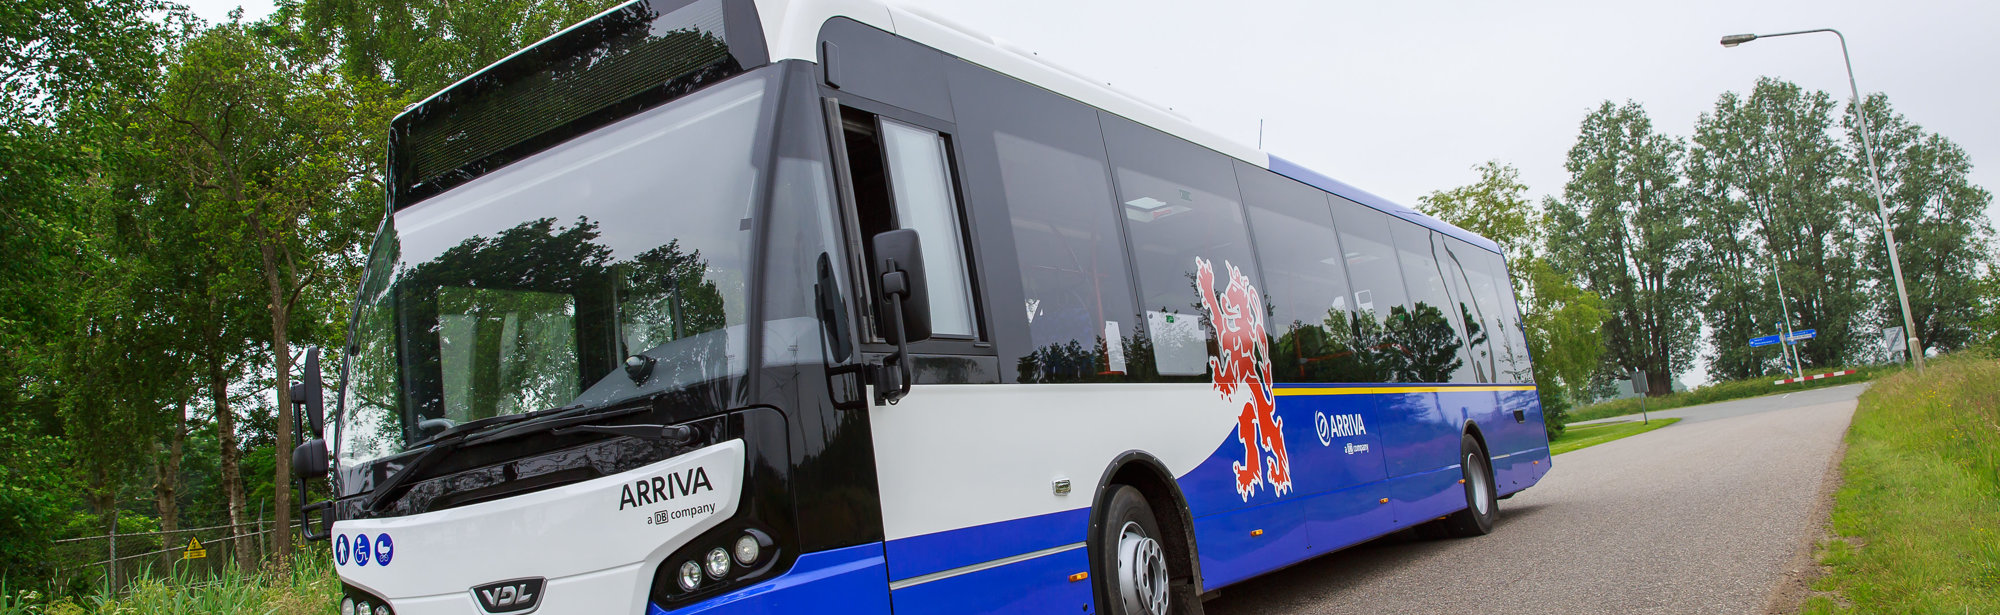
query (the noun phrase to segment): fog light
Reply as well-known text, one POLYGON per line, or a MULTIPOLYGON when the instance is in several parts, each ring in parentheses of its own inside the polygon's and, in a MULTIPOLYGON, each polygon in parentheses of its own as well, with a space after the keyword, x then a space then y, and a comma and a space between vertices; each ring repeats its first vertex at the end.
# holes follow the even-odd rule
POLYGON ((368 615, 370 612, 370 605, 364 600, 356 601, 356 609, 355 613, 358 615, 368 615))
POLYGON ((391 615, 390 608, 383 604, 379 604, 374 606, 374 615, 391 615))
POLYGON ((698 588, 702 580, 702 573, 701 566, 693 561, 687 561, 682 564, 679 570, 678 584, 684 591, 691 592, 698 588))
POLYGON ((706 567, 708 574, 712 577, 720 579, 728 572, 730 555, 727 551, 718 547, 708 552, 706 556, 706 567))
POLYGON ((739 564, 747 567, 756 562, 761 554, 758 542, 754 536, 746 534, 742 536, 734 543, 734 557, 739 564))
POLYGON ((350 597, 344 597, 341 603, 340 610, 341 615, 356 615, 356 606, 354 600, 350 597))

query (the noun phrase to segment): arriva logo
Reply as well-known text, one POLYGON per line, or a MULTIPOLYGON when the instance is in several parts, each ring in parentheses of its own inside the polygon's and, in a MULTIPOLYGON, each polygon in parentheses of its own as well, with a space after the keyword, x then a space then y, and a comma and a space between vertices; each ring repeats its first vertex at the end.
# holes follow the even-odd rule
MULTIPOLYGON (((1330 446, 1335 439, 1367 434, 1361 415, 1357 414, 1344 414, 1334 415, 1330 417, 1320 412, 1315 412, 1315 429, 1318 437, 1323 446, 1330 446)), ((1354 445, 1350 444, 1347 452, 1351 455, 1354 451, 1354 445)), ((1363 444, 1360 450, 1365 451, 1367 445, 1363 444)))
POLYGON ((1209 359, 1213 387, 1226 403, 1242 399, 1237 438, 1244 448, 1243 461, 1232 462, 1239 496, 1246 502, 1267 479, 1280 497, 1293 487, 1289 472, 1289 459, 1282 432, 1282 422, 1275 414, 1275 401, 1271 389, 1272 367, 1261 297, 1251 282, 1237 267, 1225 261, 1228 276, 1226 287, 1217 293, 1215 271, 1210 261, 1196 256, 1197 286, 1202 304, 1217 335, 1217 353, 1209 359))

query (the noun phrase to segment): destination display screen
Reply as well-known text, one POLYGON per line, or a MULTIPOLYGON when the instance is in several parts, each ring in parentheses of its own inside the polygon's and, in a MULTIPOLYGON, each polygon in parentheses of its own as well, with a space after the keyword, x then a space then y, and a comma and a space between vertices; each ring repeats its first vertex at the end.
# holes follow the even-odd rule
MULTIPOLYGON (((589 130, 681 96, 762 62, 733 48, 726 28, 733 19, 724 0, 640 0, 603 14, 499 62, 427 99, 395 120, 391 137, 392 202, 400 209, 589 130)), ((743 15, 738 30, 754 30, 754 15, 743 15)), ((760 39, 748 45, 761 56, 760 39)))

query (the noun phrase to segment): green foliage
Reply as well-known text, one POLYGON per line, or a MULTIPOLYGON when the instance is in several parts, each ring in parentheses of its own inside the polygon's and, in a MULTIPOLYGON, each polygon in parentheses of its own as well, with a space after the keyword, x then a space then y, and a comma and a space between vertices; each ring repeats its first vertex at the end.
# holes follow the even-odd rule
POLYGON ((1842 464, 1843 484, 1835 497, 1831 528, 1837 536, 1820 551, 1820 560, 1831 572, 1813 585, 1820 592, 1803 607, 1805 613, 2000 613, 2000 506, 1995 505, 1994 494, 2000 491, 2000 395, 2000 361, 1959 354, 1934 361, 1922 372, 1906 371, 1880 380, 1862 396, 1846 438, 1847 452, 1842 464))
POLYGON ((1574 427, 1569 429, 1562 435, 1550 438, 1551 454, 1556 455, 1636 435, 1671 425, 1682 420, 1677 418, 1662 418, 1644 422, 1638 420, 1574 427))
POLYGON ((16 418, 0 421, 0 577, 18 585, 32 585, 53 575, 47 552, 58 528, 78 505, 69 486, 74 479, 66 465, 67 451, 59 439, 44 435, 22 432, 28 425, 16 418))
MULTIPOLYGON (((1970 183, 1971 162, 1965 151, 1949 139, 1926 131, 1893 110, 1883 94, 1869 95, 1864 106, 1881 175, 1884 197, 1895 234, 1917 336, 1926 351, 1951 351, 1971 345, 1980 332, 1974 327, 1980 305, 1980 271, 1995 232, 1985 212, 1993 197, 1989 191, 1970 183)), ((1869 287, 1866 319, 1882 326, 1903 325, 1873 191, 1868 189, 1867 168, 1851 106, 1842 118, 1849 145, 1845 162, 1846 188, 1842 195, 1854 204, 1862 251, 1863 274, 1875 283, 1869 287)))
POLYGON ((1685 148, 1680 141, 1655 131, 1647 115, 1637 102, 1618 106, 1607 101, 1583 120, 1577 143, 1570 151, 1566 167, 1571 175, 1561 199, 1550 201, 1547 249, 1552 263, 1560 270, 1576 273, 1579 286, 1602 296, 1610 317, 1604 329, 1606 369, 1642 369, 1648 372, 1653 391, 1665 392, 1673 374, 1686 368, 1693 359, 1699 326, 1693 266, 1693 224, 1679 175, 1685 148))
POLYGON ((94 593, 73 597, 54 595, 8 583, 0 583, 0 615, 111 615, 131 613, 201 613, 326 614, 339 599, 341 588, 331 555, 321 548, 301 554, 288 570, 247 570, 232 567, 218 574, 197 576, 142 574, 118 594, 105 593, 100 585, 94 593))
POLYGON ((1534 378, 1540 394, 1545 428, 1552 439, 1563 430, 1566 412, 1599 364, 1604 347, 1600 331, 1608 315, 1598 294, 1579 288, 1565 273, 1557 270, 1546 260, 1534 256, 1547 228, 1541 212, 1526 196, 1527 186, 1519 182, 1516 168, 1492 160, 1474 168, 1481 174, 1475 184, 1436 192, 1418 200, 1423 212, 1496 241, 1509 259, 1512 283, 1520 299, 1524 332, 1534 364, 1534 378))
POLYGON ((471 7, 441 0, 280 0, 277 19, 296 27, 300 40, 313 50, 335 56, 350 76, 395 84, 399 92, 421 98, 552 33, 623 2, 616 0, 514 0, 484 3, 471 7))

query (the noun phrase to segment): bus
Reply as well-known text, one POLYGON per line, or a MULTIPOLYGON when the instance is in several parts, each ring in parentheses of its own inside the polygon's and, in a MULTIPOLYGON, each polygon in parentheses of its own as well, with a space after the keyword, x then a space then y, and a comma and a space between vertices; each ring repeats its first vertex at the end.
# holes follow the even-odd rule
POLYGON ((342 615, 461 613, 1200 613, 1202 599, 1233 583, 1397 531, 1473 537, 1492 531, 1500 500, 1534 485, 1550 468, 1550 453, 1508 265, 1494 242, 1193 125, 1187 120, 931 14, 867 0, 634 0, 544 39, 409 107, 390 126, 387 211, 373 240, 331 391, 309 378, 300 399, 331 398, 330 426, 313 410, 296 465, 332 495, 304 508, 319 519, 343 587, 342 615))

